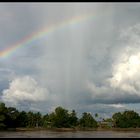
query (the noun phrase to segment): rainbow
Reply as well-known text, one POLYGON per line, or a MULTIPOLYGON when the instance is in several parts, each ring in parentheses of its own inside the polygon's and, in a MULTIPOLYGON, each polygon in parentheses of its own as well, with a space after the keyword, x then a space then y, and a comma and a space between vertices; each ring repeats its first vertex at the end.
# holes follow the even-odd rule
POLYGON ((57 31, 57 29, 62 29, 68 26, 71 26, 76 25, 81 22, 83 21, 87 21, 87 20, 92 18, 93 16, 93 14, 86 14, 88 15, 84 15, 76 16, 70 19, 65 20, 59 23, 54 24, 49 26, 46 26, 37 31, 30 34, 25 37, 14 44, 11 45, 0 51, 0 58, 6 58, 10 56, 19 49, 26 46, 34 41, 42 37, 46 36, 50 33, 57 31))

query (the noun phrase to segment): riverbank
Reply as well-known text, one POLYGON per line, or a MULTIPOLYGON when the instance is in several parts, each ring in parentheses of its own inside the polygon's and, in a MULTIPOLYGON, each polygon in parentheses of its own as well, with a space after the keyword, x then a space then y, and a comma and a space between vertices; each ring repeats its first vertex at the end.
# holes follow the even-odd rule
POLYGON ((43 130, 50 131, 63 131, 61 132, 68 131, 140 131, 140 128, 16 128, 16 131, 39 131, 43 130))
POLYGON ((10 131, 0 132, 0 138, 140 138, 140 131, 60 131, 62 132, 58 131, 48 131, 45 130, 41 131, 14 131, 8 132, 10 131))
POLYGON ((59 131, 74 131, 76 129, 72 128, 16 128, 16 131, 33 131, 46 130, 59 131))
POLYGON ((46 130, 53 131, 94 131, 97 129, 95 128, 16 128, 16 131, 36 131, 45 130, 48 131, 46 130))

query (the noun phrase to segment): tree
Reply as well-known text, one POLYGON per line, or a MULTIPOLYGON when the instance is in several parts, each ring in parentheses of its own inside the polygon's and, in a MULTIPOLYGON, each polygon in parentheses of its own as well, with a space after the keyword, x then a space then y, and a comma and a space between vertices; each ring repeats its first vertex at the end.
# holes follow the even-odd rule
POLYGON ((69 127, 70 126, 69 121, 69 117, 68 110, 65 109, 61 107, 57 107, 55 110, 55 114, 54 125, 57 127, 69 127))
POLYGON ((95 115, 96 119, 98 117, 98 113, 96 113, 95 115))
POLYGON ((114 127, 118 127, 122 116, 121 112, 116 112, 118 113, 113 114, 112 119, 113 119, 113 123, 114 127))
POLYGON ((30 127, 37 127, 42 126, 42 117, 40 112, 34 113, 30 111, 27 113, 27 126, 30 127))
POLYGON ((107 118, 103 120, 106 122, 112 122, 112 119, 111 118, 107 118))
POLYGON ((7 125, 6 127, 6 122, 5 119, 6 121, 6 116, 7 108, 6 108, 4 103, 0 103, 0 130, 5 129, 6 129, 7 125))
POLYGON ((97 123, 90 113, 88 113, 84 112, 82 116, 82 117, 79 122, 80 122, 80 126, 82 127, 93 128, 91 127, 96 128, 97 127, 97 123))
POLYGON ((27 124, 29 124, 26 126, 31 127, 35 127, 36 124, 34 120, 34 113, 30 111, 27 113, 28 122, 27 120, 27 124))
POLYGON ((72 127, 76 126, 78 122, 78 118, 77 118, 75 110, 72 110, 72 111, 69 116, 69 125, 72 127))
POLYGON ((34 119, 36 128, 37 127, 42 126, 42 117, 40 112, 38 112, 34 114, 34 119))
POLYGON ((54 112, 53 112, 49 114, 49 116, 47 124, 48 124, 49 121, 49 127, 56 127, 55 120, 56 116, 54 112))
POLYGON ((25 111, 21 111, 20 113, 19 111, 19 116, 17 117, 17 121, 18 127, 26 127, 28 124, 28 117, 26 112, 25 111))
POLYGON ((6 118, 6 125, 10 128, 16 128, 18 124, 17 125, 17 120, 19 113, 19 112, 16 108, 12 107, 8 107, 7 109, 6 118))
POLYGON ((95 113, 95 118, 97 119, 99 117, 98 113, 95 113))
POLYGON ((42 126, 45 127, 50 127, 49 123, 50 123, 49 115, 47 114, 43 116, 42 119, 42 126))
POLYGON ((131 110, 126 110, 128 111, 125 111, 121 113, 120 112, 116 113, 112 116, 115 128, 116 127, 126 128, 133 127, 140 127, 140 119, 139 114, 131 110))

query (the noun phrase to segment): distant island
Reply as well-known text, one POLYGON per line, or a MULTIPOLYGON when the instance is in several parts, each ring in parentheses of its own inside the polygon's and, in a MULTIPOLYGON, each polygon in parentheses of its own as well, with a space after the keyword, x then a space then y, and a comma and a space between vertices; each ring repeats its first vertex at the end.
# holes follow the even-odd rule
POLYGON ((136 128, 134 129, 140 130, 140 117, 138 113, 132 110, 126 110, 123 112, 118 112, 113 114, 111 118, 103 119, 101 120, 103 121, 96 121, 96 120, 99 116, 96 112, 94 116, 91 115, 91 113, 84 112, 80 118, 77 117, 77 114, 75 110, 70 111, 60 106, 55 109, 53 113, 43 115, 39 112, 34 112, 30 111, 28 112, 22 111, 18 111, 16 108, 12 107, 6 107, 4 103, 0 102, 0 130, 38 130, 47 129, 63 131, 80 130, 96 130, 109 129, 116 130, 123 129, 130 130, 136 128))

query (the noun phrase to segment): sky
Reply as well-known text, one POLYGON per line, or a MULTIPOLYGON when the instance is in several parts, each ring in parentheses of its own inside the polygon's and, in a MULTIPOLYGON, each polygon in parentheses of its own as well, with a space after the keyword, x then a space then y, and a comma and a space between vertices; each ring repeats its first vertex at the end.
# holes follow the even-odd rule
POLYGON ((89 112, 93 114, 97 113, 103 117, 110 117, 113 113, 126 110, 133 110, 140 113, 140 40, 140 3, 84 3, 12 3, 0 3, 0 101, 4 102, 7 106, 13 106, 20 110, 31 111, 39 111, 44 114, 52 112, 56 107, 61 106, 69 110, 75 109, 77 113, 89 112))

